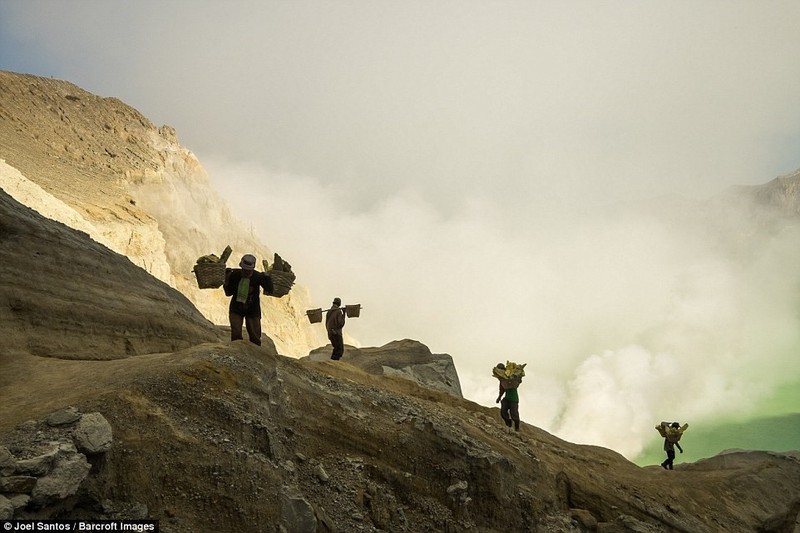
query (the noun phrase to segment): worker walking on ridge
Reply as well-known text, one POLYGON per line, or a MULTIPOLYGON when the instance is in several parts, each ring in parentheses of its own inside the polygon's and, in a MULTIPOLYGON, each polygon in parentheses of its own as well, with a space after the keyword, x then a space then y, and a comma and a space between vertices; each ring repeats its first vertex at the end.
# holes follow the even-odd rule
POLYGON ((328 336, 333 348, 331 356, 331 360, 338 360, 342 357, 344 352, 343 331, 346 319, 344 310, 341 306, 341 299, 336 296, 333 300, 331 309, 326 312, 326 328, 328 336))
POLYGON ((239 265, 241 269, 227 269, 223 288, 226 295, 231 297, 229 308, 229 319, 231 330, 231 341, 243 339, 242 328, 244 323, 248 332, 249 342, 261 346, 261 319, 260 294, 261 288, 268 295, 273 293, 273 284, 269 275, 255 270, 256 259, 253 255, 247 254, 242 257, 239 265))
POLYGON ((662 421, 659 426, 655 426, 655 429, 665 438, 664 443, 664 449, 667 455, 666 460, 660 464, 665 469, 672 470, 675 457, 675 446, 679 449, 680 453, 684 453, 680 445, 679 441, 689 425, 685 424, 681 427, 678 422, 668 422, 662 421))
MULTIPOLYGON (((514 430, 518 432, 520 428, 519 405, 519 398, 517 389, 521 382, 521 378, 515 376, 499 380, 499 394, 495 402, 501 404, 501 416, 510 432, 513 420, 514 430)), ((498 363, 495 368, 505 372, 506 366, 502 363, 498 363)))

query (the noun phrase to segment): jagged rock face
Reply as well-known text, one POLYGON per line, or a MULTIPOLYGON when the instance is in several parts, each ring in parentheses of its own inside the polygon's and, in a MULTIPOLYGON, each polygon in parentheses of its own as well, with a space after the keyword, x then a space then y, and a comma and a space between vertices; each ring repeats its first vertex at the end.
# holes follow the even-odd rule
MULTIPOLYGON (((236 266, 241 255, 252 252, 260 259, 272 259, 272 251, 258 241, 247 227, 235 218, 219 195, 210 188, 207 175, 194 155, 178 143, 175 130, 167 126, 157 127, 137 111, 114 98, 101 98, 64 81, 0 71, 0 160, 0 188, 41 213, 90 234, 93 239, 130 258, 133 263, 185 294, 207 318, 216 324, 227 324, 227 300, 220 290, 198 290, 191 268, 199 256, 220 252, 229 244, 235 250, 229 266, 236 266)), ((265 330, 285 355, 300 356, 321 343, 317 333, 303 318, 310 299, 301 279, 289 295, 281 299, 269 298, 263 306, 265 330)))
MULTIPOLYGON (((447 354, 432 354, 428 347, 417 341, 406 339, 391 342, 381 347, 358 348, 350 346, 346 346, 344 361, 363 370, 369 374, 401 377, 415 382, 421 386, 451 394, 459 398, 463 397, 457 372, 451 356, 447 354)), ((323 361, 330 359, 331 347, 327 346, 313 351, 307 357, 300 360, 323 361)))
POLYGON ((6 354, 21 352, 60 358, 112 359, 146 353, 171 351, 218 338, 214 328, 184 296, 133 264, 126 258, 93 241, 85 234, 44 217, 0 191, 0 252, 6 265, 0 270, 0 333, 4 339, 3 349, 6 354))

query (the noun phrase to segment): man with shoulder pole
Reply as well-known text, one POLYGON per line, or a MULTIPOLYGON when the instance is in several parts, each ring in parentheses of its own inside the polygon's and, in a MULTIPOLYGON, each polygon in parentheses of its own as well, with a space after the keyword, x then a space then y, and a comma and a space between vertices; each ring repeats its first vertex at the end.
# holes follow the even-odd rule
POLYGON ((343 329, 345 324, 346 316, 344 310, 341 306, 341 300, 338 296, 333 299, 332 307, 326 313, 326 321, 325 323, 328 337, 333 347, 331 358, 333 360, 338 360, 342 357, 344 352, 343 329))

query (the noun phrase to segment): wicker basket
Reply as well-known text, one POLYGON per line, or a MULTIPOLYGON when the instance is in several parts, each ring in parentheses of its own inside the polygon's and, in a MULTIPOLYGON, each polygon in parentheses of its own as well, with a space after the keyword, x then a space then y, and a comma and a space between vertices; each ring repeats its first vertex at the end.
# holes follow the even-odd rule
POLYGON ((289 293, 296 277, 293 273, 271 270, 268 273, 272 281, 273 289, 271 296, 278 297, 282 297, 289 293))
POLYGON ((320 308, 315 309, 307 310, 306 313, 310 323, 314 324, 315 323, 320 323, 322 320, 322 309, 320 308))
POLYGON ((225 273, 226 267, 225 263, 219 262, 221 263, 199 263, 194 266, 193 271, 196 275, 198 287, 201 289, 212 288, 218 288, 223 285, 225 278, 225 273))

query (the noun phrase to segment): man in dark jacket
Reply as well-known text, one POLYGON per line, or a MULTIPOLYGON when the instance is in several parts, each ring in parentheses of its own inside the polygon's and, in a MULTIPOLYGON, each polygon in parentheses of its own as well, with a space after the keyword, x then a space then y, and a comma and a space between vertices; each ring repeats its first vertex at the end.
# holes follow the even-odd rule
POLYGON ((252 255, 248 254, 243 256, 239 265, 241 269, 228 269, 223 287, 226 295, 231 297, 229 308, 229 318, 231 329, 231 340, 242 340, 242 324, 245 323, 250 342, 261 346, 261 318, 260 295, 261 288, 268 295, 273 293, 273 285, 269 275, 255 270, 256 258, 252 255))
POLYGON ((342 357, 344 352, 343 333, 343 328, 345 324, 345 313, 343 308, 341 308, 341 298, 335 297, 332 306, 326 313, 326 328, 328 336, 333 348, 331 359, 338 360, 342 357))

